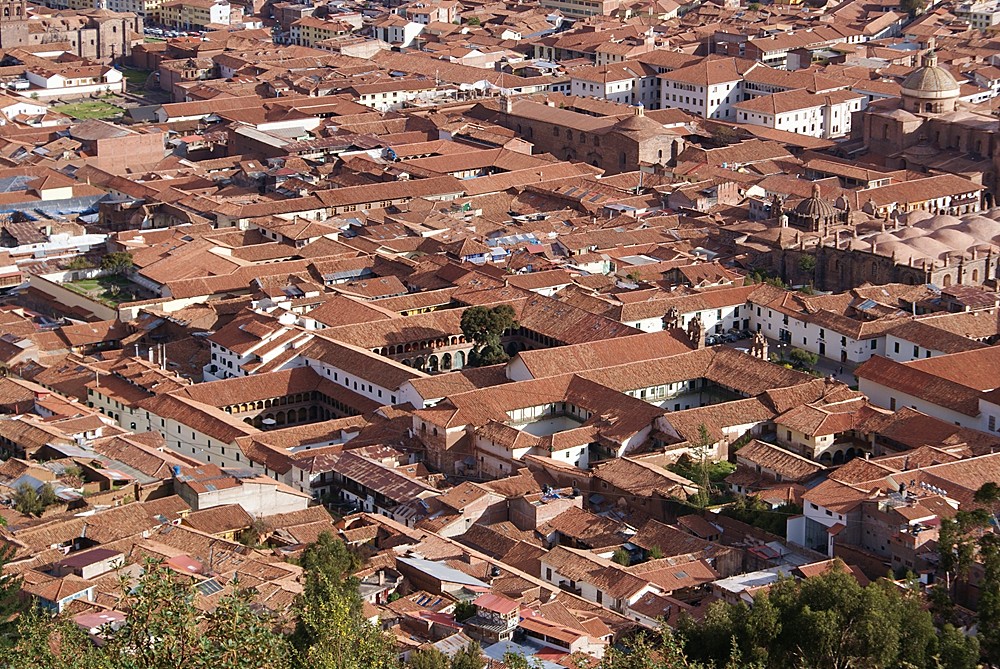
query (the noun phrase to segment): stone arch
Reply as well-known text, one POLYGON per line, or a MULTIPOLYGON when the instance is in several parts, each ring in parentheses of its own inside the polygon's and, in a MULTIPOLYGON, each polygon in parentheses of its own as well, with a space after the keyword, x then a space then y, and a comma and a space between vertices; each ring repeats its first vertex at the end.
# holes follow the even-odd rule
POLYGON ((276 424, 281 425, 286 424, 286 415, 283 410, 275 413, 275 420, 276 424))
POLYGON ((436 372, 439 368, 439 360, 437 355, 430 355, 427 360, 427 370, 431 372, 436 372))
POLYGON ((943 288, 944 287, 950 287, 952 284, 952 278, 950 274, 945 274, 942 279, 943 288))
POLYGON ((414 368, 419 370, 423 370, 425 365, 425 360, 422 356, 415 359, 413 364, 414 368))
POLYGON ((825 452, 819 457, 819 462, 824 465, 829 466, 832 462, 832 457, 829 452, 825 452))
POLYGON ((971 272, 971 281, 974 285, 975 284, 979 282, 979 271, 977 268, 973 268, 971 272))
POLYGON ((299 422, 305 422, 308 418, 308 413, 307 408, 303 407, 298 410, 298 418, 299 422))
POLYGON ((410 360, 408 359, 404 359, 400 362, 405 365, 408 366, 412 366, 412 364, 410 360))
POLYGON ((832 464, 837 465, 845 463, 844 450, 838 449, 834 454, 832 460, 832 464))
POLYGON ((452 367, 452 355, 449 353, 443 353, 442 359, 441 366, 443 370, 450 370, 452 367))
POLYGON ((466 358, 464 351, 456 351, 454 358, 454 369, 460 369, 464 367, 466 358))

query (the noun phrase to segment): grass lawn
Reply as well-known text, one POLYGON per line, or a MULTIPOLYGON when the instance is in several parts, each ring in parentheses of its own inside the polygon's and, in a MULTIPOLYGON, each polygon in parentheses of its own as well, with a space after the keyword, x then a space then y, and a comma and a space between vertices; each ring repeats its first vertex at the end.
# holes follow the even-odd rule
POLYGON ((118 106, 102 100, 90 100, 60 105, 53 107, 54 110, 68 115, 76 119, 110 119, 122 114, 124 110, 118 106))
POLYGON ((123 74, 123 75, 127 82, 129 89, 144 89, 147 80, 150 74, 150 72, 133 68, 123 67, 119 67, 123 74))
POLYGON ((144 299, 141 289, 125 277, 112 275, 63 283, 64 287, 107 305, 114 307, 121 303, 144 299))

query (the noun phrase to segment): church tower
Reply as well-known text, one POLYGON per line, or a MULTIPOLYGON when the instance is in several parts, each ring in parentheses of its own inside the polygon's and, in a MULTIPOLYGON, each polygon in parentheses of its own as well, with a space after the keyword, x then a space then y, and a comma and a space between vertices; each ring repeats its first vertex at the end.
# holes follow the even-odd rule
POLYGON ((28 45, 27 0, 0 0, 0 48, 6 49, 28 45))

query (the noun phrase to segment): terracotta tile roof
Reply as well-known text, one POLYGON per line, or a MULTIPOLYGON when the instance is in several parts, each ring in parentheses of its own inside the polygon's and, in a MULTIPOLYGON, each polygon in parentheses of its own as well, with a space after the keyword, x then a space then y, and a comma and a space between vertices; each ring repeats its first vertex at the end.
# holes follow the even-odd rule
POLYGON ((546 522, 539 530, 543 535, 549 535, 554 531, 566 538, 577 541, 586 546, 593 549, 604 548, 621 545, 627 538, 624 525, 619 522, 587 512, 580 508, 572 507, 546 522))
MULTIPOLYGON (((876 355, 864 363, 855 370, 855 375, 864 382, 874 383, 955 411, 972 417, 979 416, 979 402, 980 392, 960 381, 954 381, 912 365, 900 363, 876 355)), ((949 374, 948 363, 935 366, 935 371, 944 371, 949 374)), ((972 368, 962 368, 972 373, 972 368)), ((951 356, 941 356, 942 359, 951 356)))
POLYGON ((773 471, 787 481, 805 481, 823 470, 822 466, 808 459, 776 446, 759 440, 753 439, 737 451, 737 461, 747 461, 752 466, 758 465, 762 468, 773 471))
POLYGON ((618 489, 639 497, 652 497, 655 493, 665 498, 677 495, 684 497, 690 492, 696 491, 697 486, 692 482, 664 468, 631 458, 625 457, 614 459, 596 466, 593 470, 595 480, 604 481, 618 489))
POLYGON ((240 530, 250 527, 253 522, 253 517, 245 511, 240 504, 230 504, 192 512, 183 518, 182 523, 199 531, 214 535, 240 530))

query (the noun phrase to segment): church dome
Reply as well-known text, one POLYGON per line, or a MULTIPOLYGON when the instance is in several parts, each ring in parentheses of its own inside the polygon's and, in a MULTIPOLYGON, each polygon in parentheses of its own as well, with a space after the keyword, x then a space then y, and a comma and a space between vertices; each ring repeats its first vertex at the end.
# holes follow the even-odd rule
POLYGON ((820 189, 818 184, 813 184, 812 196, 803 200, 795 207, 794 212, 800 217, 818 220, 825 219, 832 219, 837 217, 839 213, 832 203, 824 199, 820 195, 820 189))
POLYGON ((663 126, 655 121, 645 116, 643 106, 640 104, 633 107, 633 114, 617 122, 613 127, 614 130, 622 133, 633 134, 643 134, 649 136, 654 136, 663 132, 663 126))
POLYGON ((960 90, 959 84, 953 75, 945 68, 937 65, 937 56, 932 51, 924 55, 922 66, 910 73, 904 80, 901 86, 903 95, 924 100, 935 100, 947 98, 958 97, 960 90))

